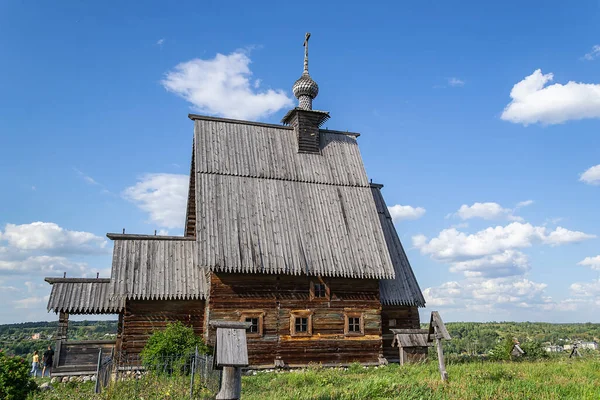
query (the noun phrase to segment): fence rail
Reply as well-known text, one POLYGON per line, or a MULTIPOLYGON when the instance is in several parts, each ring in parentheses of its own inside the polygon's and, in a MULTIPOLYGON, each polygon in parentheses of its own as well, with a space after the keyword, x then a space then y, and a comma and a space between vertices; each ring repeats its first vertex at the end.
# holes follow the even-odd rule
POLYGON ((176 376, 181 379, 189 379, 189 387, 190 399, 194 398, 194 390, 199 386, 215 394, 219 389, 221 377, 221 371, 214 368, 214 359, 212 355, 199 354, 197 350, 187 354, 147 358, 143 358, 138 354, 123 354, 119 353, 104 355, 101 349, 98 358, 98 364, 96 378, 95 392, 100 393, 113 382, 128 379, 143 381, 148 374, 157 374, 163 376, 176 376))

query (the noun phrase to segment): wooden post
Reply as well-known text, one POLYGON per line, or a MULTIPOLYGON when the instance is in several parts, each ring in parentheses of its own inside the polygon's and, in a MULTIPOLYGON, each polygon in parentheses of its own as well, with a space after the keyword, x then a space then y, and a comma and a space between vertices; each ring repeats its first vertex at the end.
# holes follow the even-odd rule
POLYGON ((436 343, 438 358, 439 368, 441 376, 442 381, 445 382, 448 380, 448 375, 446 371, 444 361, 444 357, 442 345, 441 336, 437 334, 437 328, 436 330, 436 343))
POLYGON ((448 374, 445 368, 443 351, 442 344, 442 339, 450 340, 451 338, 438 312, 436 311, 432 311, 431 316, 428 337, 428 342, 431 342, 433 338, 435 338, 437 350, 438 358, 438 363, 442 381, 445 382, 448 380, 448 374))
POLYGON ((100 378, 101 380, 100 374, 102 358, 102 348, 100 348, 99 351, 97 366, 96 375, 95 389, 95 393, 98 394, 100 393, 100 378))
POLYGON ((190 399, 193 399, 194 384, 195 374, 195 370, 197 366, 198 354, 198 347, 196 346, 194 354, 194 357, 192 361, 191 381, 190 384, 190 399))
POLYGON ((223 371, 220 391, 215 398, 218 400, 238 400, 241 396, 241 367, 248 366, 248 357, 246 337, 246 329, 252 325, 248 322, 216 321, 211 321, 210 326, 217 328, 215 351, 216 355, 216 362, 217 366, 223 367, 223 371))

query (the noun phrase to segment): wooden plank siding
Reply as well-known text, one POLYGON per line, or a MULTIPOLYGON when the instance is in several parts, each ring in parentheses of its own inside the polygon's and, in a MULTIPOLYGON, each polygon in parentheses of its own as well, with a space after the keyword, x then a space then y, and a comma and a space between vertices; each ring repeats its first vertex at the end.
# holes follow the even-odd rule
MULTIPOLYGON (((208 311, 210 320, 225 320, 240 321, 245 313, 263 312, 263 337, 248 336, 249 365, 256 367, 273 366, 276 358, 280 358, 286 365, 293 366, 306 365, 310 362, 328 364, 348 364, 355 361, 363 363, 377 363, 382 350, 381 335, 381 323, 378 281, 340 278, 328 278, 324 280, 330 289, 330 298, 320 299, 310 299, 310 281, 315 277, 279 275, 261 275, 214 273, 211 277, 211 290, 209 298, 208 311), (290 330, 290 316, 293 311, 308 311, 312 314, 312 336, 294 336, 290 330), (362 312, 364 323, 364 335, 345 336, 344 331, 344 312, 362 312)), ((211 329, 208 335, 209 342, 214 343, 214 331, 211 329)))
POLYGON ((141 352, 149 337, 154 331, 164 329, 169 322, 179 321, 187 326, 191 326, 196 334, 202 335, 204 330, 205 300, 128 300, 126 304, 123 320, 123 326, 120 340, 121 348, 121 352, 127 355, 138 354, 141 352))
MULTIPOLYGON (((383 355, 388 361, 398 363, 399 361, 399 351, 398 347, 392 347, 393 337, 394 336, 390 329, 420 329, 420 320, 417 306, 406 306, 384 305, 383 304, 381 313, 383 348, 383 355), (395 325, 390 325, 390 320, 395 320, 395 325)), ((411 356, 409 355, 409 360, 411 356)))

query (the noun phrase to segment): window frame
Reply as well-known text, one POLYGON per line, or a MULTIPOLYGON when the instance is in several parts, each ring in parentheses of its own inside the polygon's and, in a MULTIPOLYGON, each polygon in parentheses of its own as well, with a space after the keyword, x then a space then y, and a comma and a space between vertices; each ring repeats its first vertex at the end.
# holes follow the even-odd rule
POLYGON ((290 336, 312 336, 313 332, 312 325, 312 317, 314 312, 311 310, 294 310, 290 312, 290 336), (307 332, 296 332, 295 326, 297 318, 307 318, 307 332))
POLYGON ((328 284, 326 282, 319 278, 318 280, 311 280, 310 283, 309 290, 310 296, 309 296, 311 301, 330 301, 331 297, 330 288, 328 284), (323 285, 324 289, 324 296, 316 296, 315 287, 315 285, 323 285))
POLYGON ((258 319, 258 332, 250 332, 246 331, 246 337, 252 338, 263 337, 264 333, 264 318, 265 312, 262 310, 247 310, 241 312, 240 321, 245 323, 247 318, 254 318, 258 319))
POLYGON ((363 312, 357 311, 348 311, 344 313, 344 336, 365 336, 364 329, 364 317, 363 312), (359 318, 359 325, 360 331, 350 331, 349 326, 350 318, 359 318))

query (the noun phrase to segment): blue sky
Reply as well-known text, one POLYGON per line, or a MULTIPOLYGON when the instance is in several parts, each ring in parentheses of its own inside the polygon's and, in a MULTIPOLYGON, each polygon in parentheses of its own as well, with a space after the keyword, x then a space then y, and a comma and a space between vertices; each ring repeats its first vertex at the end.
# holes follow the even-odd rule
POLYGON ((142 8, 136 2, 39 2, 5 1, 0 4, 0 188, 0 302, 0 323, 56 318, 44 310, 50 287, 42 281, 46 275, 91 276, 109 274, 111 244, 104 236, 106 232, 154 233, 181 234, 193 128, 186 114, 193 112, 277 123, 294 102, 291 87, 302 71, 304 33, 310 30, 310 72, 321 88, 313 107, 331 112, 328 128, 361 132, 359 143, 369 177, 385 186, 384 195, 396 219, 397 228, 431 309, 439 309, 447 320, 515 320, 600 322, 600 235, 600 78, 600 5, 599 1, 566 2, 431 2, 359 4, 326 2, 242 2, 225 6, 218 2, 146 2, 142 8))

